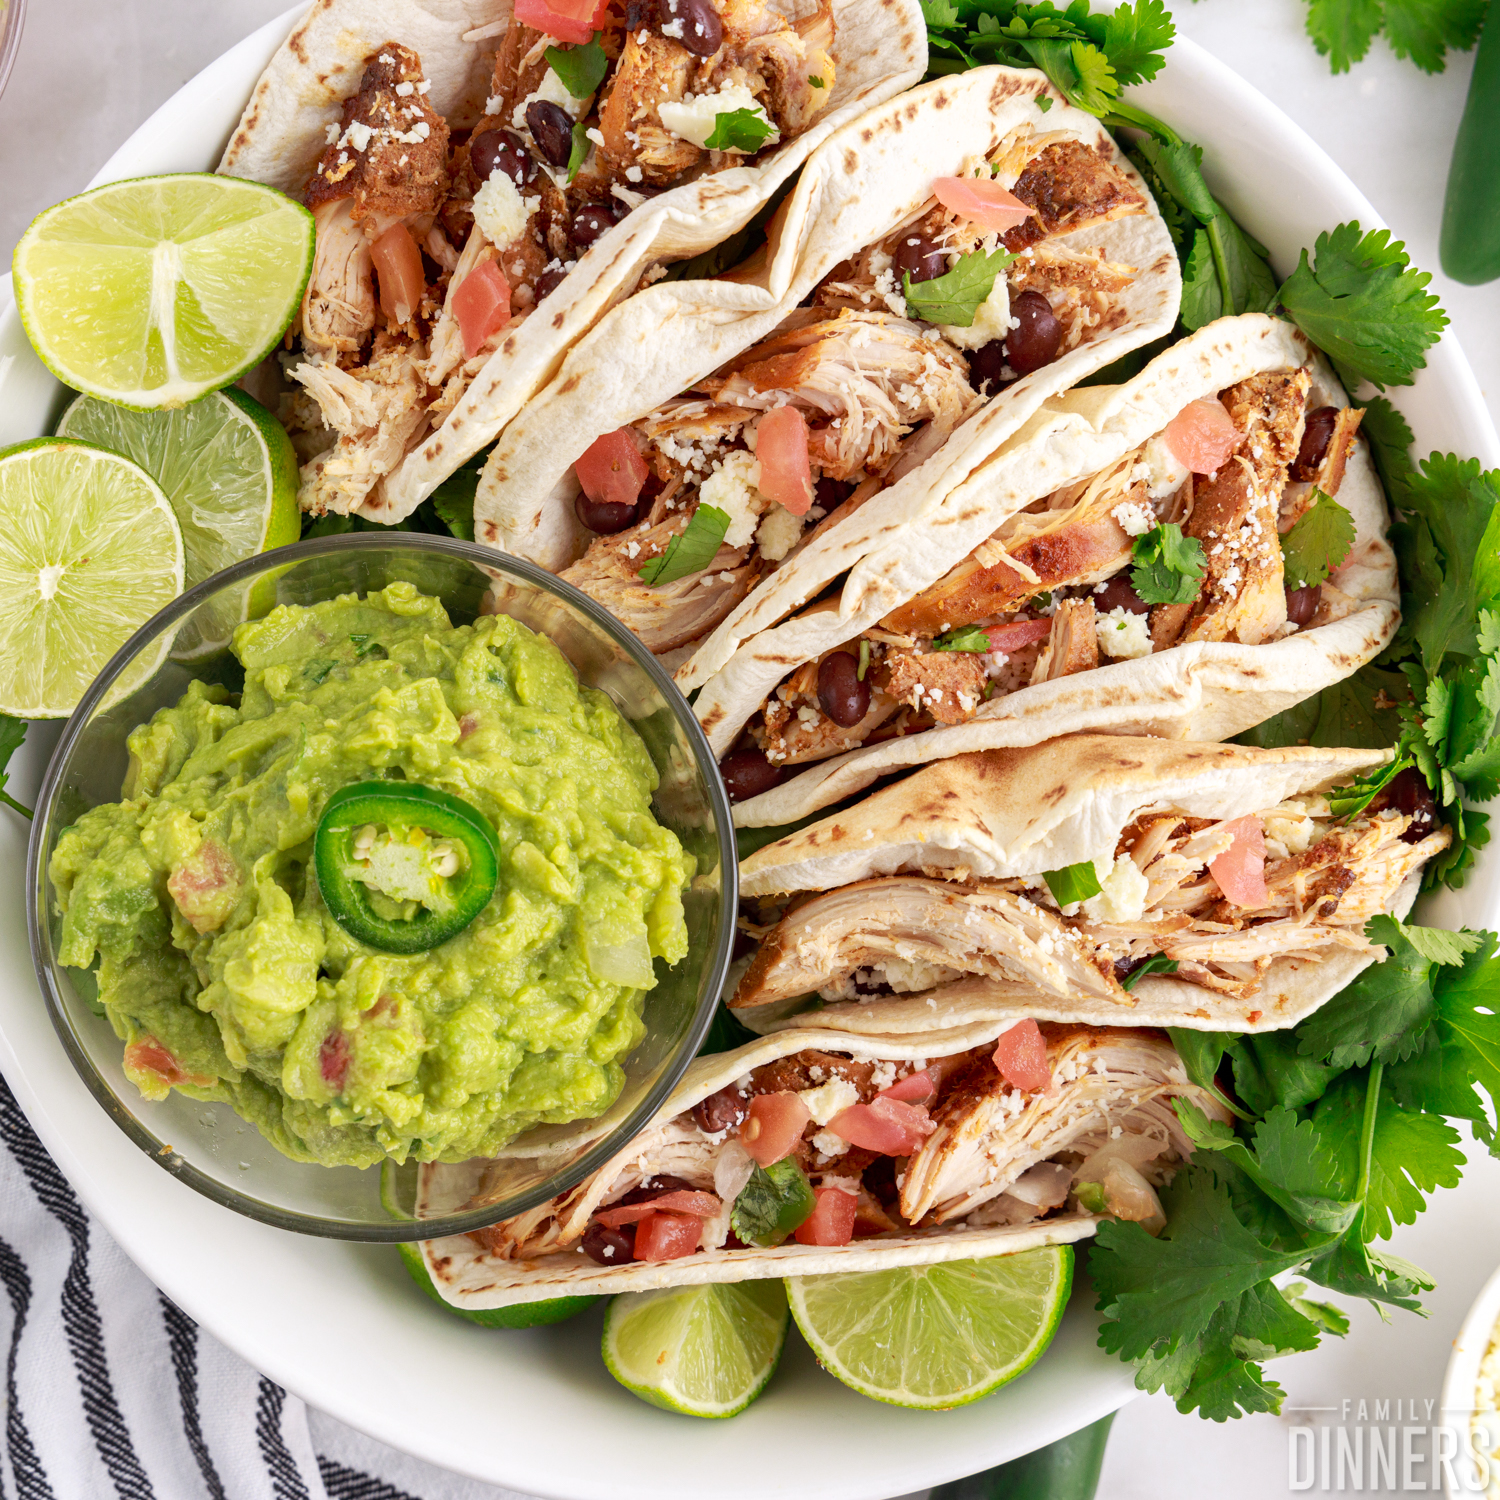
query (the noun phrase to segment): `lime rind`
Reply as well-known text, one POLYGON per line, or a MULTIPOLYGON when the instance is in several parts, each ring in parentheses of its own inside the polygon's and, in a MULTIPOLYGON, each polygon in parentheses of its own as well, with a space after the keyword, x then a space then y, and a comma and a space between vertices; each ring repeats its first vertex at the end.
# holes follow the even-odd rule
POLYGON ((709 1419, 729 1418, 744 1410, 762 1393, 778 1366, 789 1322, 785 1292, 779 1280, 753 1280, 736 1283, 699 1285, 617 1295, 606 1312, 601 1348, 609 1374, 640 1399, 671 1412, 709 1419))
MULTIPOLYGON (((182 591, 184 558, 180 529, 164 492, 148 474, 124 457, 76 441, 44 437, 0 452, 0 512, 7 520, 0 538, 0 712, 30 719, 69 715, 109 660, 135 630, 182 591)), ((156 651, 142 653, 114 685, 110 702, 118 701, 149 675, 166 652, 165 640, 156 651)))
POLYGON ((946 1410, 980 1400, 1028 1370, 1049 1346, 1066 1308, 1073 1275, 1073 1247, 1064 1244, 982 1259, 788 1279, 786 1285, 791 1314, 822 1366, 859 1394, 890 1404, 925 1410, 946 1410))
POLYGON ((87 394, 142 410, 177 407, 236 381, 274 348, 295 315, 311 271, 315 245, 313 218, 304 207, 270 186, 214 174, 174 174, 102 185, 47 209, 33 221, 13 252, 14 290, 21 321, 41 361, 63 382, 87 394))

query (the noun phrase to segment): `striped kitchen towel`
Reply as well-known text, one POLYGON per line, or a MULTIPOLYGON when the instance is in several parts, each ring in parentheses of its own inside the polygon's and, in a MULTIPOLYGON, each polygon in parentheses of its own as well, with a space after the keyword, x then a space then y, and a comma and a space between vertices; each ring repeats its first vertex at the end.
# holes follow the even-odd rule
POLYGON ((465 1479, 395 1452, 308 1408, 206 1334, 145 1278, 85 1210, 32 1131, 7 1086, 0 1081, 0 1349, 6 1353, 0 1500, 361 1500, 525 1500, 509 1492, 465 1479))

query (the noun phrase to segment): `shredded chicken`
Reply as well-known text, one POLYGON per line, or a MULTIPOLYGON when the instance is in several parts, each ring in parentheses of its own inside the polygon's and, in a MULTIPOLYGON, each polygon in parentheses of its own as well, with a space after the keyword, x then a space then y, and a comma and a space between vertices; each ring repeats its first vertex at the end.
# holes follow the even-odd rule
POLYGON ((1032 678, 1034 684, 1097 668, 1099 657, 1096 632, 1096 611, 1091 599, 1066 599, 1059 602, 1052 618, 1051 633, 1037 661, 1032 678))
POLYGON ((970 718, 983 700, 987 677, 983 658, 973 652, 892 652, 886 657, 882 675, 884 691, 891 699, 925 711, 939 724, 956 724, 970 718))
POLYGON ((314 212, 316 237, 314 264, 302 302, 301 321, 304 351, 309 354, 329 356, 358 351, 375 326, 376 307, 369 239, 352 217, 353 200, 346 197, 321 203, 314 212))

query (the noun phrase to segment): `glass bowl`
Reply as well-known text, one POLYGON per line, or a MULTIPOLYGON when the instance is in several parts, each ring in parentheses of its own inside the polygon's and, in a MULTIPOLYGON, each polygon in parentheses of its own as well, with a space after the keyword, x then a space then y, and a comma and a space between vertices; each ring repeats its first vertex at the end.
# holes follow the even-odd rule
POLYGON ((690 1062, 709 1028, 730 957, 738 895, 731 812, 710 750, 689 707, 664 670, 628 630, 578 590, 533 566, 466 542, 410 533, 359 533, 298 543, 229 568, 190 590, 144 625, 114 656, 68 721, 43 781, 28 851, 29 933, 34 964, 56 1032, 86 1085, 125 1133, 165 1170, 225 1207, 278 1227, 338 1239, 390 1242, 462 1233, 522 1212, 569 1189, 616 1153, 653 1115, 690 1062), (498 609, 553 640, 583 681, 604 691, 639 732, 661 776, 653 809, 698 861, 684 898, 690 953, 670 970, 657 960, 658 983, 644 1001, 645 1036, 623 1063, 626 1080, 618 1101, 598 1120, 534 1128, 507 1147, 501 1160, 474 1164, 475 1193, 461 1201, 417 1206, 417 1167, 325 1167, 287 1159, 226 1105, 201 1103, 174 1092, 161 1102, 146 1101, 123 1074, 122 1045, 98 1006, 92 975, 57 963, 58 918, 46 870, 59 833, 90 807, 118 800, 126 765, 126 736, 161 707, 177 703, 194 677, 239 686, 239 665, 226 648, 187 657, 175 644, 199 638, 193 623, 228 606, 258 618, 278 603, 310 605, 348 592, 367 593, 400 578, 441 599, 456 625, 498 609))
POLYGON ((26 0, 0 0, 0 93, 3 93, 19 49, 26 12, 26 0))

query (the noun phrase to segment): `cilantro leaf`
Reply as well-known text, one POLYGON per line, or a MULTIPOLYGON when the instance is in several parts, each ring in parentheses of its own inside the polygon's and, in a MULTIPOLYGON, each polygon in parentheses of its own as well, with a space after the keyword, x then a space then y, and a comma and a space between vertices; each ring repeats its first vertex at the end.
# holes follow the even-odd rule
POLYGON ((1126 975, 1121 981, 1122 987, 1127 991, 1132 991, 1141 979, 1152 974, 1172 974, 1178 971, 1178 962, 1161 954, 1151 956, 1146 962, 1126 975))
POLYGON ((1279 290, 1279 300, 1293 320, 1330 358, 1346 386, 1353 389, 1362 377, 1378 387, 1411 384, 1414 370, 1425 366, 1425 353, 1449 322, 1435 295, 1427 290, 1431 276, 1412 268, 1404 246, 1383 229, 1362 234, 1359 224, 1350 222, 1318 236, 1312 260, 1304 248, 1297 268, 1279 290))
POLYGON ((996 278, 1015 258, 1010 252, 998 249, 989 253, 978 251, 962 256, 951 269, 944 274, 926 281, 913 283, 908 272, 903 276, 903 294, 912 315, 935 324, 965 327, 972 325, 979 307, 989 296, 996 278))
POLYGON ((1278 1106, 1299 1109, 1319 1099, 1336 1073, 1336 1069, 1301 1055, 1298 1031, 1279 1031, 1237 1038, 1230 1049, 1236 1092, 1246 1107, 1261 1115, 1278 1106))
MULTIPOLYGON (((1241 1118, 1251 1118, 1232 1103, 1217 1086, 1216 1077, 1220 1063, 1226 1051, 1237 1039, 1234 1034, 1190 1030, 1182 1028, 1168 1028, 1168 1034, 1190 1080, 1208 1091, 1226 1108, 1241 1118)), ((1177 962, 1165 959, 1163 955, 1154 955, 1147 963, 1124 978, 1121 983, 1127 991, 1132 990, 1138 979, 1150 972, 1177 972, 1177 962), (1170 967, 1157 968, 1158 961, 1170 967)))
POLYGON ((1120 86, 1109 58, 1102 50, 1088 42, 1076 41, 1071 44, 1070 55, 1078 81, 1067 91, 1071 104, 1097 116, 1106 114, 1120 91, 1120 86))
POLYGON ((1169 142, 1148 137, 1139 142, 1137 149, 1149 164, 1172 199, 1205 226, 1221 213, 1220 207, 1207 186, 1201 171, 1202 147, 1180 140, 1169 142))
POLYGON ((647 561, 638 571, 639 578, 649 586, 660 586, 700 572, 710 564, 717 553, 730 524, 729 514, 718 507, 700 503, 684 531, 671 539, 666 548, 660 555, 647 561))
POLYGON ((1402 733, 1397 704, 1409 697, 1409 688, 1403 673, 1371 665, 1236 737, 1237 742, 1267 748, 1304 744, 1321 747, 1384 748, 1394 745, 1402 733))
POLYGON ((571 134, 571 147, 567 170, 566 182, 571 184, 587 158, 591 144, 588 138, 586 120, 579 120, 574 124, 571 134))
POLYGON ((1341 1337, 1347 1334, 1350 1326, 1348 1316, 1333 1304, 1311 1300, 1301 1295, 1309 1289, 1305 1283, 1293 1282, 1280 1290, 1289 1305, 1311 1321, 1323 1332, 1341 1337))
POLYGON ((1148 604, 1189 603, 1197 596, 1206 565, 1202 544, 1195 538, 1184 538, 1180 527, 1174 523, 1164 523, 1135 538, 1133 545, 1134 564, 1131 576, 1133 586, 1141 599, 1148 604))
POLYGON ((1355 527, 1350 512, 1321 490, 1315 490, 1312 505, 1294 524, 1282 539, 1285 585, 1292 590, 1320 584, 1343 563, 1355 541, 1355 527))
POLYGON ((932 651, 981 652, 988 653, 991 649, 989 635, 977 625, 957 628, 934 639, 932 643, 932 651))
POLYGON ((1126 86, 1154 79, 1164 63, 1164 54, 1175 38, 1175 25, 1164 0, 1135 0, 1118 6, 1108 17, 1102 46, 1120 85, 1126 86))
POLYGON ((714 127, 705 142, 706 149, 728 151, 733 150, 748 154, 756 153, 777 131, 761 109, 748 107, 717 113, 714 127))
POLYGON ((9 779, 8 768, 9 762, 16 750, 20 748, 26 736, 28 725, 26 721, 8 715, 0 714, 0 801, 30 819, 33 815, 32 811, 21 804, 5 791, 9 779))
POLYGON ((593 94, 602 82, 608 67, 608 60, 596 36, 586 44, 565 48, 550 46, 545 51, 546 61, 572 97, 581 100, 593 94))
POLYGON ((804 1173, 793 1158, 787 1157, 766 1168, 755 1165, 751 1176, 734 1201, 731 1211, 731 1227, 736 1236, 746 1243, 769 1247, 779 1244, 808 1218, 815 1208, 815 1196, 804 1173))
POLYGON ((1406 481, 1414 470, 1408 453, 1414 442, 1414 434, 1401 413, 1384 397, 1376 396, 1365 401, 1360 433, 1367 440, 1380 479, 1391 501, 1399 506, 1406 481))
POLYGON ((1084 861, 1076 864, 1045 872, 1043 877, 1059 906, 1065 906, 1094 897, 1100 893, 1101 886, 1094 864, 1090 861, 1084 861))
POLYGON ((1474 46, 1486 13, 1486 0, 1443 0, 1442 4, 1427 0, 1384 0, 1385 35, 1396 56, 1410 59, 1418 68, 1430 73, 1440 73, 1446 68, 1446 50, 1465 51, 1474 46))
MULTIPOLYGON (((1444 967, 1438 975, 1435 993, 1437 1015, 1436 1032, 1441 1051, 1450 1064, 1459 1064, 1467 1078, 1487 1095, 1492 1109, 1500 1113, 1500 958, 1496 954, 1496 935, 1483 931, 1478 947, 1466 955, 1461 966, 1444 967)), ((1497 1150, 1493 1129, 1486 1125, 1484 1133, 1492 1151, 1497 1150)))
POLYGON ((1308 33, 1318 51, 1329 58, 1330 69, 1335 74, 1347 71, 1351 65, 1364 57, 1382 22, 1382 0, 1309 0, 1306 24, 1308 33))

